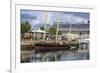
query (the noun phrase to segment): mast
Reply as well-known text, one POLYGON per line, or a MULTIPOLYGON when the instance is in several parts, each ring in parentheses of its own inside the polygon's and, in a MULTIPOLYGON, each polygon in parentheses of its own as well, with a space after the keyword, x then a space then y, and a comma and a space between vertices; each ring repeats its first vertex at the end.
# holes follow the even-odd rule
POLYGON ((45 22, 44 29, 43 40, 45 40, 46 32, 46 25, 48 22, 48 12, 45 12, 45 22))
POLYGON ((71 33, 72 26, 73 16, 73 14, 70 19, 70 24, 69 33, 71 33))
POLYGON ((58 38, 57 40, 59 31, 59 25, 61 20, 60 17, 57 17, 57 24, 56 35, 56 39, 55 39, 57 42, 58 38))

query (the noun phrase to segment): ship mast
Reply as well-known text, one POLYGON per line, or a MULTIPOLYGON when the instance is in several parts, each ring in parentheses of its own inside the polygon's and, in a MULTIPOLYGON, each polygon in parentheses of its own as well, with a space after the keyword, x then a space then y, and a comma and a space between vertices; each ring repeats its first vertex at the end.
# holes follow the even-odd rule
POLYGON ((58 38, 57 40, 59 31, 59 26, 61 19, 60 17, 57 17, 57 26, 56 33, 56 37, 55 39, 57 42, 58 38))
POLYGON ((45 40, 46 32, 46 26, 48 22, 48 12, 45 12, 45 22, 44 29, 43 40, 45 40))
POLYGON ((73 13, 72 16, 71 16, 69 24, 70 24, 69 31, 69 33, 71 33, 72 25, 73 17, 73 13))

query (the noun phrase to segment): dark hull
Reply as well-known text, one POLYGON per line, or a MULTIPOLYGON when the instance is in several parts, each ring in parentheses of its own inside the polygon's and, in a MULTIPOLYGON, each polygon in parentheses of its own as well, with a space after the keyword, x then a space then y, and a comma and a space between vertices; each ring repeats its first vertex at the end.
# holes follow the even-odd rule
POLYGON ((48 44, 40 43, 42 44, 38 43, 40 44, 35 44, 35 52, 41 52, 52 51, 65 50, 70 50, 71 48, 71 46, 77 47, 74 49, 76 50, 78 46, 77 44, 66 44, 62 45, 56 44, 48 44))

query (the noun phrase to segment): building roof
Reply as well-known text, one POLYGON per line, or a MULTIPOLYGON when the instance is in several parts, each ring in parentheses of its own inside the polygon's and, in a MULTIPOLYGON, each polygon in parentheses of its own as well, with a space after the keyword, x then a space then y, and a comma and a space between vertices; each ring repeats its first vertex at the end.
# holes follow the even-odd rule
MULTIPOLYGON (((44 33, 45 31, 39 29, 37 30, 33 30, 30 32, 33 32, 44 33)), ((47 32, 46 31, 46 33, 47 33, 47 32)))

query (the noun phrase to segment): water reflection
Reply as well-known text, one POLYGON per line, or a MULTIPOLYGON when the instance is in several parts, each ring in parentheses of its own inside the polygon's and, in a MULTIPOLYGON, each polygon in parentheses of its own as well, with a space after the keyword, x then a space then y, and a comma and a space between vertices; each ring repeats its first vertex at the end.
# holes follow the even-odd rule
MULTIPOLYGON (((22 63, 31 62, 44 62, 59 61, 66 61, 81 60, 89 60, 90 57, 88 56, 90 55, 89 52, 89 46, 90 48, 89 43, 81 43, 77 46, 79 47, 76 47, 73 49, 72 50, 73 46, 69 46, 72 48, 68 49, 67 47, 67 49, 53 50, 39 51, 38 51, 33 48, 31 49, 32 48, 25 46, 28 48, 26 49, 24 48, 26 47, 22 46, 24 49, 21 50, 21 61, 22 63), (76 48, 78 49, 75 49, 76 48)), ((54 48, 53 49, 57 49, 55 48, 54 48)), ((46 47, 45 49, 47 49, 46 47)), ((51 49, 53 48, 49 48, 51 49)))
POLYGON ((79 60, 88 60, 89 58, 89 52, 79 52, 76 50, 69 50, 71 51, 66 50, 68 51, 63 51, 49 52, 44 52, 40 53, 42 52, 38 53, 34 53, 32 58, 31 62, 39 62, 52 61, 66 61, 79 60))

